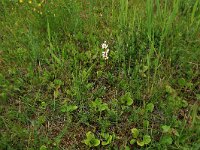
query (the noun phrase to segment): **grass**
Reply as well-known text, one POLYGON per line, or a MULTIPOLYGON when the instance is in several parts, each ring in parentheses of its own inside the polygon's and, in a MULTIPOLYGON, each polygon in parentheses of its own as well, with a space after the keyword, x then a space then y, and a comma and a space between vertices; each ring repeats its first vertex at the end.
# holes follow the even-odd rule
POLYGON ((172 149, 195 150, 200 149, 200 111, 199 107, 200 101, 200 8, 200 2, 196 0, 183 1, 179 0, 142 0, 118 0, 103 1, 93 0, 29 0, 0 0, 0 118, 0 149, 30 149, 38 149, 42 150, 49 149, 118 149, 122 150, 137 149, 172 149), (103 60, 101 44, 105 41, 109 46, 108 60, 103 60))

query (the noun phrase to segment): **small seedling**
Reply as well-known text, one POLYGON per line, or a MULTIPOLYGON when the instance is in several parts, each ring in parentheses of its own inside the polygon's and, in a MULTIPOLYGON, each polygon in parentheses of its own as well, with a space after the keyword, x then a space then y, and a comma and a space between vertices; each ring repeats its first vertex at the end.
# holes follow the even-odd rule
POLYGON ((143 136, 143 140, 141 140, 138 138, 139 134, 139 130, 136 128, 135 128, 131 129, 131 130, 133 137, 133 139, 131 139, 130 144, 133 145, 135 143, 137 143, 137 145, 141 146, 141 147, 150 143, 151 141, 151 137, 149 135, 145 135, 143 136))
POLYGON ((101 112, 105 110, 106 110, 110 109, 108 108, 108 104, 102 102, 102 100, 97 98, 96 100, 91 103, 91 106, 97 111, 101 112))
POLYGON ((133 104, 133 98, 132 100, 130 92, 127 92, 126 94, 121 97, 121 103, 125 105, 130 106, 133 104))
POLYGON ((96 147, 100 145, 100 140, 96 138, 95 137, 94 133, 93 133, 90 131, 86 133, 86 139, 81 142, 85 143, 87 146, 92 147, 96 147))
POLYGON ((160 127, 162 128, 162 131, 164 133, 169 133, 171 130, 170 126, 164 125, 160 127))
POLYGON ((40 105, 41 110, 42 109, 46 109, 47 105, 46 102, 42 101, 40 105))
POLYGON ((172 135, 179 136, 180 136, 178 132, 178 131, 173 128, 169 127, 171 126, 164 125, 162 127, 161 125, 163 135, 160 140, 160 143, 164 145, 171 145, 173 141, 172 136, 172 135))
POLYGON ((143 139, 144 144, 149 144, 151 141, 151 137, 149 135, 145 135, 144 134, 143 139))
POLYGON ((160 143, 164 145, 171 145, 173 141, 172 137, 169 135, 165 135, 160 139, 160 143))
POLYGON ((132 130, 131 128, 131 132, 133 136, 133 138, 137 138, 139 134, 139 130, 137 128, 133 128, 132 130))
POLYGON ((153 112, 154 108, 154 104, 152 103, 150 103, 146 105, 146 111, 149 112, 153 112))
POLYGON ((102 143, 100 143, 104 146, 107 145, 111 143, 113 138, 112 135, 111 135, 108 133, 101 133, 101 135, 103 139, 102 143))
POLYGON ((63 105, 61 108, 61 112, 72 112, 78 108, 76 105, 63 105))

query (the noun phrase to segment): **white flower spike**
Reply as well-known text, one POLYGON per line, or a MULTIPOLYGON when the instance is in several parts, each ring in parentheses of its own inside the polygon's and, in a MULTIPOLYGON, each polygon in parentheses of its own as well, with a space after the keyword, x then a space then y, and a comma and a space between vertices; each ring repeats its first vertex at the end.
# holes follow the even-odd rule
POLYGON ((108 48, 108 44, 107 46, 106 41, 104 41, 104 43, 102 45, 102 49, 107 49, 108 48))
POLYGON ((102 45, 102 49, 105 51, 102 52, 102 56, 104 59, 105 60, 109 59, 108 58, 108 51, 109 53, 108 45, 106 41, 105 40, 103 44, 102 45))

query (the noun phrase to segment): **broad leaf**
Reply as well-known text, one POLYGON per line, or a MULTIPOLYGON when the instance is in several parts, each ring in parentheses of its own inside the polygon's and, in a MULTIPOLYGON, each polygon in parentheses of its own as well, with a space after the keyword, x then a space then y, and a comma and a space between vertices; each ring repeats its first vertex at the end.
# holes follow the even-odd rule
POLYGON ((161 127, 163 131, 163 133, 167 133, 170 132, 170 128, 171 130, 170 126, 164 125, 161 127))
POLYGON ((146 111, 153 112, 154 106, 154 104, 153 103, 149 103, 148 105, 147 103, 146 110, 146 111))
POLYGON ((94 134, 90 131, 86 133, 86 136, 88 140, 93 140, 91 139, 95 138, 94 134))
POLYGON ((125 103, 129 106, 131 106, 133 103, 133 99, 129 97, 127 99, 127 103, 125 103))
POLYGON ((91 145, 96 147, 96 146, 100 145, 100 140, 98 139, 92 139, 90 143, 91 143, 91 145))
POLYGON ((144 146, 145 143, 142 141, 138 141, 137 139, 137 145, 142 146, 140 147, 144 146))
POLYGON ((103 111, 108 109, 108 104, 104 103, 98 106, 99 110, 99 111, 103 111))
POLYGON ((139 134, 139 130, 135 128, 134 128, 132 129, 131 130, 131 131, 133 135, 134 138, 137 138, 139 134))
POLYGON ((144 144, 149 144, 151 141, 151 137, 148 135, 144 135, 143 140, 144 144))
POLYGON ((172 136, 166 135, 162 137, 160 141, 161 144, 167 145, 171 145, 173 141, 174 140, 170 137, 172 136))
POLYGON ((136 142, 136 139, 132 139, 130 142, 131 146, 132 145, 136 142))
POLYGON ((121 103, 123 104, 127 104, 125 105, 129 106, 133 104, 133 98, 132 100, 130 92, 128 92, 123 96, 121 98, 121 103))
POLYGON ((112 139, 112 135, 110 135, 107 133, 102 133, 101 136, 107 141, 102 141, 102 145, 107 145, 111 143, 112 139))

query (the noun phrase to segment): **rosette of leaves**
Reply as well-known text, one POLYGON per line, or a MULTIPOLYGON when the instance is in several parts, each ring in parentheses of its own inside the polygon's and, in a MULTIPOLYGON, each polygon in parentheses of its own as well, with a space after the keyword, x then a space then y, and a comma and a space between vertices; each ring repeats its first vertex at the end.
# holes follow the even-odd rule
POLYGON ((148 135, 144 135, 141 141, 139 138, 139 130, 137 128, 133 128, 132 130, 131 128, 131 134, 132 132, 133 139, 131 139, 130 144, 132 145, 136 143, 137 143, 137 145, 141 146, 141 147, 150 143, 151 141, 151 137, 148 135))
POLYGON ((132 100, 130 92, 127 92, 126 94, 122 96, 120 100, 122 104, 129 106, 131 106, 133 103, 133 98, 132 100))
POLYGON ((108 104, 107 103, 103 103, 101 99, 97 98, 95 101, 91 102, 91 107, 92 107, 97 111, 101 112, 105 110, 106 110, 110 109, 108 108, 108 104))
POLYGON ((81 142, 85 143, 87 146, 92 147, 96 147, 100 145, 100 141, 97 137, 96 139, 94 134, 95 133, 93 133, 90 131, 86 133, 86 139, 81 142))

